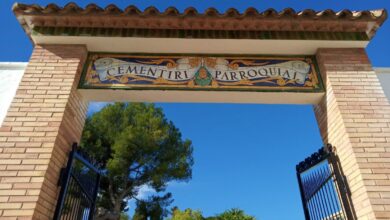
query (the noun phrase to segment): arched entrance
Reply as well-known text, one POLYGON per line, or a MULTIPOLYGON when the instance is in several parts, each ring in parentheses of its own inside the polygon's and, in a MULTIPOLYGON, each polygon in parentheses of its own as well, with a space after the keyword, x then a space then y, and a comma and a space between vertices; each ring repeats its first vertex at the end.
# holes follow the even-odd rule
MULTIPOLYGON (((93 100, 116 101, 174 101, 284 103, 302 103, 313 104, 324 143, 331 143, 337 147, 341 163, 352 192, 352 201, 359 219, 387 219, 390 215, 388 208, 389 170, 390 162, 388 158, 390 105, 385 96, 364 49, 386 17, 386 11, 365 11, 357 13, 346 11, 335 13, 331 11, 315 12, 308 10, 301 13, 288 9, 278 14, 271 10, 260 13, 251 8, 241 14, 232 8, 222 16, 210 9, 201 14, 190 8, 181 13, 172 7, 161 13, 152 7, 142 12, 132 6, 123 11, 113 6, 102 9, 92 5, 83 9, 72 3, 63 8, 53 5, 43 8, 32 5, 16 4, 14 10, 19 21, 34 43, 35 47, 29 63, 1 129, 0 142, 4 154, 10 154, 9 159, 2 160, 2 164, 8 172, 0 181, 7 195, 0 202, 17 205, 22 208, 16 209, 12 205, 0 212, 2 217, 22 217, 41 219, 49 219, 53 216, 58 190, 59 171, 66 163, 71 144, 80 140, 88 102, 93 100), (147 54, 163 58, 172 57, 225 57, 230 65, 233 57, 246 61, 238 65, 251 66, 247 61, 255 61, 256 66, 267 58, 274 62, 294 55, 295 59, 309 56, 317 61, 307 65, 313 65, 312 70, 318 69, 325 88, 309 86, 312 92, 286 89, 286 80, 294 79, 293 75, 282 75, 283 82, 274 90, 235 89, 228 91, 215 88, 209 72, 199 69, 195 72, 195 86, 189 85, 183 90, 176 88, 169 90, 165 87, 143 87, 139 90, 121 90, 117 88, 87 88, 79 85, 83 70, 87 68, 92 55, 98 51, 113 54, 123 53, 133 56, 147 54), (197 89, 197 85, 208 89, 197 89)), ((250 73, 243 70, 242 77, 239 73, 218 73, 222 81, 239 77, 248 81, 255 80, 250 73)), ((176 79, 185 78, 185 72, 172 73, 176 79)), ((202 68, 207 60, 200 61, 202 68)), ((258 71, 258 75, 266 73, 258 71)))

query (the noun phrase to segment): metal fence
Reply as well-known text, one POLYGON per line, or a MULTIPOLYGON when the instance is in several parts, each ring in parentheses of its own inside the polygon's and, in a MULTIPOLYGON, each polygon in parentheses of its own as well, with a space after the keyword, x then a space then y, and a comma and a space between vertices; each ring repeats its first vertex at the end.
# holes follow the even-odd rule
POLYGON ((326 147, 321 149, 307 158, 296 166, 298 181, 306 220, 355 220, 356 216, 351 202, 350 193, 345 176, 344 175, 341 168, 339 159, 335 152, 335 148, 328 144, 326 147))
POLYGON ((61 170, 61 177, 59 183, 61 189, 54 216, 54 220, 92 220, 94 215, 95 203, 99 185, 100 175, 100 171, 89 161, 88 157, 77 150, 77 144, 74 144, 70 153, 67 165, 67 167, 61 170))

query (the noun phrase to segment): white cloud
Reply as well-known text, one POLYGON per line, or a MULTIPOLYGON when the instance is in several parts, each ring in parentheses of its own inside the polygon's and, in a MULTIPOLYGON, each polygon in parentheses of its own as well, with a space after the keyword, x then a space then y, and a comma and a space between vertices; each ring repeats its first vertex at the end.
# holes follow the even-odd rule
POLYGON ((138 190, 137 200, 138 199, 145 199, 150 195, 156 192, 153 188, 147 185, 145 185, 141 186, 138 190))
MULTIPOLYGON (((149 196, 157 192, 154 189, 148 185, 144 185, 140 187, 139 186, 138 192, 137 199, 145 199, 149 196)), ((171 191, 169 189, 181 187, 188 185, 188 182, 182 182, 172 181, 167 184, 167 191, 171 191)))

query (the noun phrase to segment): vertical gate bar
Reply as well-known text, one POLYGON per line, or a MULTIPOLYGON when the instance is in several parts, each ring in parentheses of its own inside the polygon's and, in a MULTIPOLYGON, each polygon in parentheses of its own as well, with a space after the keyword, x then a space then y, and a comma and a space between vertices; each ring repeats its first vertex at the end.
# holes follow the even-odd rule
POLYGON ((84 218, 83 216, 85 212, 85 210, 90 208, 90 201, 88 197, 87 198, 87 194, 83 193, 82 194, 83 196, 81 200, 80 199, 80 203, 81 203, 79 207, 80 207, 79 210, 79 218, 83 219, 84 218))
MULTIPOLYGON (((64 206, 65 204, 67 208, 68 206, 68 214, 66 215, 68 220, 71 220, 72 214, 72 197, 69 192, 70 192, 74 189, 71 188, 73 188, 72 183, 73 185, 72 181, 71 177, 70 177, 68 185, 68 190, 66 194, 67 196, 67 198, 64 204, 64 206)), ((60 212, 61 216, 64 215, 63 211, 60 212)))
POLYGON ((333 178, 332 184, 335 191, 336 202, 338 202, 339 210, 339 216, 344 218, 345 219, 350 220, 354 220, 348 216, 349 214, 347 210, 345 210, 344 205, 345 207, 345 202, 342 198, 343 194, 339 185, 340 178, 338 174, 337 176, 338 171, 335 170, 339 169, 337 167, 337 161, 334 159, 337 158, 337 157, 335 153, 335 149, 331 144, 327 144, 326 148, 328 152, 328 154, 327 161, 328 159, 329 166, 328 166, 332 172, 332 180, 333 178))
POLYGON ((342 213, 339 215, 342 215, 344 219, 345 217, 345 216, 342 202, 340 198, 339 191, 337 185, 337 180, 334 174, 333 172, 332 179, 332 185, 334 192, 334 200, 337 206, 338 212, 338 213, 342 213))
POLYGON ((308 157, 297 165, 297 174, 304 211, 306 220, 318 220, 333 219, 356 220, 356 214, 351 199, 351 193, 347 181, 340 164, 340 160, 336 154, 335 149, 332 145, 328 144, 317 152, 308 157), (322 166, 322 162, 327 161, 326 166, 322 166))
POLYGON ((85 196, 83 208, 81 212, 81 215, 83 220, 88 218, 89 216, 89 212, 91 208, 92 200, 91 200, 86 196, 85 196))
POLYGON ((329 198, 328 202, 330 209, 331 212, 329 213, 333 214, 337 212, 338 211, 337 206, 337 204, 335 204, 334 194, 331 189, 330 186, 333 181, 333 179, 330 173, 329 175, 330 179, 327 182, 324 187, 325 189, 326 195, 327 193, 327 198, 329 198))
POLYGON ((342 194, 343 194, 339 186, 339 181, 338 177, 335 173, 335 168, 333 162, 330 161, 331 165, 332 165, 333 175, 334 180, 333 183, 336 193, 337 196, 337 200, 339 205, 340 213, 342 213, 343 218, 348 219, 347 217, 348 217, 346 212, 347 212, 344 207, 343 201, 341 195, 342 194))
POLYGON ((298 183, 300 191, 302 203, 304 210, 305 219, 308 220, 310 220, 310 218, 308 210, 306 203, 306 199, 304 193, 302 184, 301 175, 297 169, 297 173, 298 183))
MULTIPOLYGON (((308 197, 310 196, 307 192, 306 195, 308 195, 307 202, 311 204, 311 208, 310 210, 312 214, 310 218, 310 220, 314 220, 318 218, 318 212, 317 214, 315 199, 314 201, 313 197, 308 197)), ((306 174, 305 182, 305 186, 307 186, 307 182, 309 182, 310 184, 311 178, 310 180, 310 175, 308 174, 306 174)), ((310 192, 310 189, 307 190, 310 192)))
POLYGON ((77 215, 80 208, 80 199, 82 199, 82 193, 78 184, 75 179, 75 176, 72 176, 71 178, 72 182, 72 186, 73 192, 74 193, 71 200, 71 206, 73 211, 72 212, 72 220, 75 219, 77 219, 77 215), (80 198, 79 196, 80 194, 80 198), (76 195, 78 196, 75 196, 76 195))
POLYGON ((347 217, 348 220, 353 220, 357 217, 353 214, 355 213, 350 200, 349 199, 349 194, 350 192, 344 176, 341 169, 339 160, 337 156, 336 156, 334 152, 331 152, 329 159, 331 161, 335 175, 337 180, 336 182, 338 186, 341 196, 342 207, 343 207, 346 213, 347 217))
MULTIPOLYGON (((66 207, 70 205, 68 205, 69 203, 69 196, 66 192, 65 202, 64 200, 64 206, 66 207)), ((63 211, 62 209, 60 215, 61 215, 60 219, 63 220, 68 220, 69 218, 70 217, 66 216, 64 218, 63 211)), ((70 183, 67 184, 69 184, 68 187, 68 192, 69 190, 70 186, 71 188, 70 183)))
POLYGON ((75 206, 74 204, 75 210, 75 219, 78 219, 78 215, 82 204, 82 199, 83 201, 84 194, 81 189, 77 182, 75 181, 74 180, 74 185, 77 190, 76 193, 77 191, 76 195, 78 196, 74 196, 74 200, 75 204, 74 202, 75 206))
MULTIPOLYGON (((312 205, 312 209, 313 215, 311 220, 315 220, 319 218, 319 213, 317 207, 317 202, 315 198, 311 194, 307 194, 309 195, 309 200, 312 205)), ((308 172, 306 175, 306 182, 305 186, 307 186, 307 183, 311 184, 313 181, 310 174, 308 172)), ((312 186, 311 186, 307 189, 309 193, 313 190, 312 186)))
POLYGON ((318 171, 317 169, 317 171, 313 171, 314 175, 313 173, 315 179, 317 179, 317 183, 319 188, 318 189, 318 190, 316 194, 318 195, 320 207, 321 213, 323 214, 321 218, 322 219, 327 216, 324 203, 323 201, 324 199, 321 194, 320 192, 321 190, 322 181, 320 173, 318 171))
MULTIPOLYGON (((317 199, 316 195, 311 195, 311 200, 313 200, 315 209, 316 214, 317 212, 316 216, 318 216, 317 219, 321 220, 321 211, 319 207, 319 203, 317 199)), ((315 184, 315 179, 313 178, 313 174, 311 173, 312 174, 308 174, 310 180, 312 180, 309 182, 313 183, 314 182, 315 184)))
POLYGON ((82 212, 84 208, 83 202, 84 202, 86 195, 84 193, 80 193, 80 195, 81 195, 79 200, 78 201, 79 205, 77 206, 78 208, 77 212, 76 219, 80 219, 80 216, 82 216, 82 212))
POLYGON ((327 214, 328 216, 332 214, 333 213, 331 209, 330 202, 329 204, 330 199, 328 194, 326 190, 326 185, 327 185, 329 181, 329 177, 326 171, 325 171, 322 173, 326 176, 325 181, 321 190, 323 195, 325 199, 325 204, 327 212, 327 214))
POLYGON ((59 197, 54 215, 54 220, 60 220, 61 211, 63 207, 64 201, 68 186, 68 181, 70 176, 70 172, 74 158, 75 150, 77 146, 77 142, 72 145, 72 150, 70 153, 69 158, 67 164, 66 171, 65 173, 66 177, 61 187, 59 197))
POLYGON ((329 165, 328 163, 328 167, 330 174, 331 179, 330 180, 328 184, 326 185, 329 187, 327 187, 331 197, 331 201, 334 209, 334 213, 338 212, 339 210, 339 206, 337 202, 338 201, 337 197, 335 193, 336 193, 334 186, 333 172, 329 169, 329 165))
POLYGON ((346 218, 345 213, 346 212, 344 208, 343 202, 341 198, 341 192, 338 185, 338 181, 337 178, 335 178, 334 183, 335 188, 337 197, 338 198, 340 213, 344 216, 342 217, 346 218))
MULTIPOLYGON (((71 215, 71 220, 73 220, 74 219, 75 207, 76 202, 75 197, 70 194, 69 193, 70 199, 71 214, 70 217, 71 215)), ((76 192, 77 188, 76 189, 75 180, 74 182, 73 177, 71 177, 71 179, 70 190, 71 188, 73 193, 76 192)))
POLYGON ((326 176, 326 182, 324 183, 322 193, 323 193, 325 198, 326 198, 325 203, 326 201, 326 205, 329 215, 331 215, 333 214, 332 207, 332 203, 331 199, 332 201, 331 195, 329 195, 327 188, 328 184, 331 180, 331 176, 329 176, 329 174, 326 169, 325 167, 324 170, 323 170, 326 176))
POLYGON ((94 192, 94 195, 91 207, 89 216, 88 220, 93 220, 95 211, 97 195, 100 183, 100 177, 101 177, 100 173, 97 173, 97 177, 95 178, 97 178, 94 192))
POLYGON ((311 207, 310 212, 311 214, 311 218, 309 219, 315 219, 316 216, 314 208, 315 205, 313 201, 311 199, 309 202, 311 207))
MULTIPOLYGON (((70 218, 71 219, 73 220, 74 219, 74 215, 75 211, 74 209, 76 201, 75 202, 75 197, 70 193, 68 194, 70 198, 69 202, 70 200, 69 206, 71 207, 70 218)), ((72 193, 74 194, 76 191, 75 187, 75 183, 73 179, 73 177, 71 177, 70 188, 72 193)))
POLYGON ((79 184, 81 184, 77 181, 80 176, 78 173, 72 178, 73 182, 73 185, 75 189, 76 195, 78 195, 74 197, 74 200, 73 207, 75 207, 75 211, 74 213, 75 219, 79 219, 78 218, 83 207, 83 201, 86 195, 85 196, 86 191, 85 193, 83 189, 79 184))
POLYGON ((67 216, 67 219, 71 220, 72 219, 73 209, 72 199, 73 199, 72 193, 74 190, 73 188, 72 175, 69 179, 68 188, 66 194, 67 199, 66 197, 64 204, 64 208, 62 209, 60 214, 62 219, 62 216, 67 216))
MULTIPOLYGON (((338 185, 338 181, 339 181, 338 177, 335 173, 334 161, 332 161, 331 157, 333 152, 332 148, 331 148, 327 159, 329 163, 329 167, 331 168, 332 172, 332 184, 335 191, 335 198, 338 205, 337 204, 339 211, 337 212, 341 214, 338 214, 343 217, 344 219, 348 219, 349 220, 349 218, 346 218, 345 208, 344 210, 343 205, 344 207, 341 197, 342 192, 341 192, 339 187, 338 185)), ((337 216, 337 213, 335 213, 336 214, 337 216)))
POLYGON ((72 150, 69 154, 69 158, 64 173, 63 171, 60 193, 53 220, 80 220, 92 220, 93 218, 100 181, 101 175, 101 171, 76 151, 77 145, 75 142, 72 146, 72 150), (79 169, 78 165, 82 165, 83 166, 79 169), (75 163, 76 159, 78 163, 75 163), (83 168, 89 168, 86 170, 83 168))
POLYGON ((322 178, 321 181, 321 185, 319 191, 318 189, 318 194, 324 199, 321 199, 321 204, 322 202, 323 209, 325 213, 325 218, 328 219, 329 213, 329 211, 327 203, 327 198, 323 191, 324 187, 326 183, 326 182, 323 181, 327 181, 327 177, 323 178, 324 177, 324 173, 322 172, 322 168, 319 168, 318 175, 322 178))
MULTIPOLYGON (((328 183, 328 187, 332 197, 332 204, 334 205, 335 211, 335 212, 339 212, 340 210, 340 206, 337 194, 337 189, 336 189, 334 184, 335 180, 334 177, 333 168, 331 169, 329 168, 330 173, 331 177, 331 180, 329 184, 328 183)), ((332 164, 328 164, 328 167, 332 166, 330 165, 332 164)))

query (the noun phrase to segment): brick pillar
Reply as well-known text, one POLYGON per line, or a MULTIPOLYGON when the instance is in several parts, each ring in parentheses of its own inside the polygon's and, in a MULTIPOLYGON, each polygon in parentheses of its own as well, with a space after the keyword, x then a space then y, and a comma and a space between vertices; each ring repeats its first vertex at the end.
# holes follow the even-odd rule
POLYGON ((86 59, 87 51, 84 46, 76 45, 42 45, 35 48, 13 101, 0 131, 0 219, 52 219, 59 191, 57 185, 59 177, 60 168, 65 166, 72 142, 78 142, 80 138, 85 119, 87 104, 80 96, 77 91, 77 87, 83 65, 86 59))
POLYGON ((323 80, 326 85, 326 95, 319 105, 314 108, 324 142, 333 144, 337 149, 344 172, 347 177, 352 193, 352 198, 358 219, 390 219, 390 118, 390 105, 371 66, 370 62, 364 49, 319 49, 317 55, 323 80))

